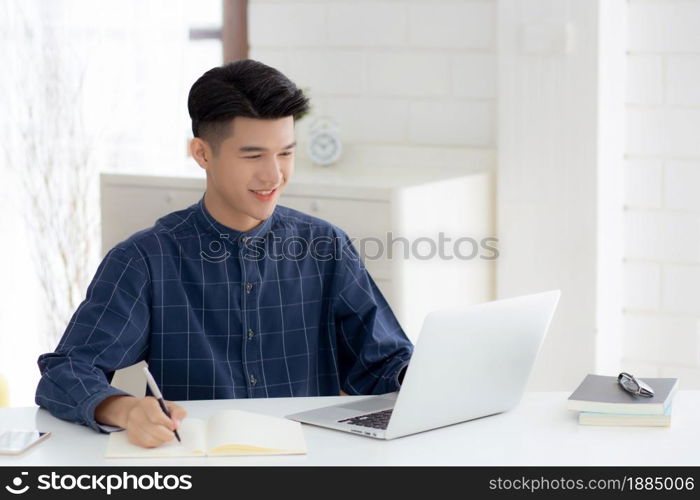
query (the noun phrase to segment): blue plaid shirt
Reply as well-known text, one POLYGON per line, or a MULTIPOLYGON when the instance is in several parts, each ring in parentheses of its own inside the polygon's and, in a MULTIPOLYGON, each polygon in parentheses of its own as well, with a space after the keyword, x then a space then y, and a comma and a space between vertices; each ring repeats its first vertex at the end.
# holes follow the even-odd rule
POLYGON ((37 361, 42 375, 36 391, 36 402, 55 416, 103 431, 115 430, 96 423, 93 411, 107 397, 126 393, 110 385, 114 371, 145 359, 166 400, 220 399, 338 395, 341 389, 350 394, 380 394, 399 390, 402 371, 408 363, 413 348, 345 232, 330 223, 279 205, 271 216, 251 231, 239 232, 222 225, 209 214, 201 198, 198 203, 160 218, 152 228, 140 231, 110 250, 99 266, 83 301, 75 312, 55 352, 42 354, 37 361))

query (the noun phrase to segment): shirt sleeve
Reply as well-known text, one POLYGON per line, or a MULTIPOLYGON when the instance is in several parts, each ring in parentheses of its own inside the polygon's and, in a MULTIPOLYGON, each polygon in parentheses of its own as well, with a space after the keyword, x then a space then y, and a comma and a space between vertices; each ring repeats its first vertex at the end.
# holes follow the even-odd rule
POLYGON ((405 334, 389 305, 364 265, 357 251, 345 233, 341 232, 337 264, 336 287, 334 291, 334 316, 336 328, 341 387, 347 394, 382 394, 399 390, 403 373, 408 364, 413 351, 413 345, 405 334))
POLYGON ((114 371, 134 364, 146 357, 150 330, 150 277, 145 263, 137 249, 130 251, 116 246, 105 256, 87 290, 86 297, 73 315, 55 351, 43 354, 37 359, 41 377, 35 394, 35 402, 56 417, 88 426, 99 432, 112 432, 120 428, 97 423, 94 416, 95 409, 106 397, 129 394, 110 385, 110 381, 114 371))

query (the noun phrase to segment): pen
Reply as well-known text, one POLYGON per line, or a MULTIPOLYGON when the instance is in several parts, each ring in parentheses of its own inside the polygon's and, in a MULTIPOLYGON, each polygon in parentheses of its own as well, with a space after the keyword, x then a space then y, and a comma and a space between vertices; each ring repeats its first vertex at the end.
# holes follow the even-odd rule
MULTIPOLYGON (((143 366, 143 370, 146 377, 148 386, 150 390, 157 399, 162 410, 170 419, 171 417, 170 413, 166 405, 162 395, 154 379, 147 366, 143 366)), ((174 433, 178 441, 181 442, 181 440, 177 430, 174 430, 174 433)))

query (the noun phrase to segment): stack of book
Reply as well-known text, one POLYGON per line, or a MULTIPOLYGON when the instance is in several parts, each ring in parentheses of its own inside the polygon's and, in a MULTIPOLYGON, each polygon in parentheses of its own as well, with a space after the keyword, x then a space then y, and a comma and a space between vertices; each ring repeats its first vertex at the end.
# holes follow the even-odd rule
POLYGON ((646 397, 636 396, 623 389, 619 384, 616 376, 605 376, 589 374, 567 400, 567 409, 579 412, 579 424, 584 425, 611 426, 670 426, 671 418, 672 400, 678 388, 678 378, 644 378, 640 379, 651 387, 654 391, 654 397, 646 397))

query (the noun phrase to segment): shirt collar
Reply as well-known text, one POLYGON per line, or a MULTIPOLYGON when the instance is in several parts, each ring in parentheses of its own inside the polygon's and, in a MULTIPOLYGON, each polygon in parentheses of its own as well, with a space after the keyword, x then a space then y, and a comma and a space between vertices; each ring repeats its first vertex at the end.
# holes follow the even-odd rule
POLYGON ((264 220, 257 226, 248 231, 241 231, 230 228, 221 223, 214 218, 207 209, 204 202, 204 194, 196 205, 196 217, 207 231, 214 233, 221 238, 227 239, 232 242, 239 241, 245 243, 248 239, 253 238, 264 237, 266 233, 270 231, 272 224, 272 220, 275 216, 277 212, 276 207, 271 216, 264 220))

